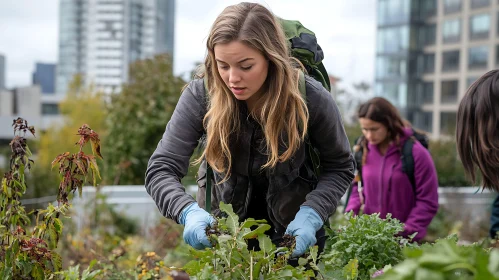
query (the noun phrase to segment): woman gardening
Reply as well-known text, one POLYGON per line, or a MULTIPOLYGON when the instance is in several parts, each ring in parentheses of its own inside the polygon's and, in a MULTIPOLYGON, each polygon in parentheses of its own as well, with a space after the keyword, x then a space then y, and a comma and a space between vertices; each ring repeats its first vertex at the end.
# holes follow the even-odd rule
POLYGON ((184 225, 184 240, 195 249, 211 247, 204 230, 214 222, 213 216, 220 215, 219 202, 230 203, 240 219, 252 218, 268 220, 272 227, 270 233, 274 243, 279 243, 284 235, 288 234, 296 237, 296 246, 291 256, 300 256, 311 246, 316 244, 323 249, 325 238, 323 224, 334 211, 353 178, 353 159, 338 109, 330 94, 320 83, 309 77, 305 77, 306 99, 302 96, 299 89, 300 69, 296 67, 296 60, 290 57, 284 33, 276 17, 264 7, 255 3, 242 3, 227 7, 216 19, 207 38, 207 54, 204 66, 204 79, 197 79, 189 83, 185 88, 162 138, 150 159, 146 173, 146 189, 155 201, 162 214, 184 225), (180 182, 187 172, 191 155, 201 138, 205 139, 205 149, 200 159, 199 182, 197 201, 187 193, 180 182), (306 145, 308 141, 319 151, 321 170, 320 176, 316 177, 306 145), (207 179, 214 181, 211 195, 212 213, 204 211, 207 179), (213 176, 206 176, 207 164, 213 169, 213 176))

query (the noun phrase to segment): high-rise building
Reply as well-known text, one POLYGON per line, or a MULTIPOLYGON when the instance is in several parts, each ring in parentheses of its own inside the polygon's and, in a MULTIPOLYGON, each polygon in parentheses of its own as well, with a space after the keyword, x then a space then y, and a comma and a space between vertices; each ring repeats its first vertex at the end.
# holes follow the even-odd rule
POLYGON ((0 90, 5 89, 6 87, 5 80, 6 82, 6 61, 5 56, 4 56, 0 54, 0 90))
POLYGON ((35 71, 33 72, 32 79, 32 84, 40 85, 42 94, 55 94, 55 77, 56 65, 54 64, 40 63, 36 63, 35 67, 35 71))
POLYGON ((455 128, 457 110, 459 102, 468 88, 478 77, 499 65, 499 2, 490 0, 378 0, 378 10, 375 91, 376 95, 385 97, 395 104, 413 125, 429 132, 435 137, 452 134, 455 128))
POLYGON ((57 69, 57 92, 65 93, 71 80, 75 74, 81 74, 87 84, 91 83, 106 92, 112 92, 118 89, 121 84, 128 81, 128 68, 130 63, 140 59, 144 59, 160 53, 169 53, 173 59, 174 51, 174 34, 175 0, 60 0, 60 28, 59 61, 57 69))

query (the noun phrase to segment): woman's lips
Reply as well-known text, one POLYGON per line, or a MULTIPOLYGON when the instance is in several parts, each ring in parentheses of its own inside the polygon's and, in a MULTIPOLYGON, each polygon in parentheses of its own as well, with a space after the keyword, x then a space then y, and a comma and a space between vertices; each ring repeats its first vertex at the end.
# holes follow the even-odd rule
POLYGON ((240 87, 231 87, 232 92, 236 95, 240 95, 243 94, 246 88, 240 87))

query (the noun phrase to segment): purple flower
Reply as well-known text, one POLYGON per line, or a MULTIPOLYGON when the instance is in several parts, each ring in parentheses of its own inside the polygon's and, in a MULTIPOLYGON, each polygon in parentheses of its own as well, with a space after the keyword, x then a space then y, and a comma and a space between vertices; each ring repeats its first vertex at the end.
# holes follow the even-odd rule
POLYGON ((371 278, 375 278, 385 273, 384 272, 383 270, 379 270, 377 271, 373 274, 371 278))

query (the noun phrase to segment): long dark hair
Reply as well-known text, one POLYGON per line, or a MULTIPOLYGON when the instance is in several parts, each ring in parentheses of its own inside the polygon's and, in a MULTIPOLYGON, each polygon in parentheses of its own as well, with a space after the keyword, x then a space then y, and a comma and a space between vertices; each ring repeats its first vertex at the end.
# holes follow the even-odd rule
POLYGON ((457 116, 456 135, 457 149, 465 170, 466 175, 475 183, 477 179, 477 167, 482 176, 483 187, 491 189, 499 190, 499 70, 493 70, 485 74, 472 84, 461 101, 458 109, 457 116))
POLYGON ((384 98, 380 97, 375 97, 360 105, 358 112, 358 118, 366 118, 376 122, 382 123, 387 129, 392 140, 396 140, 400 136, 404 135, 404 122, 395 106, 390 103, 389 101, 384 98))
MULTIPOLYGON (((404 123, 396 107, 384 98, 380 97, 375 97, 360 105, 358 112, 358 118, 366 118, 376 122, 378 122, 386 126, 388 133, 388 137, 395 141, 396 145, 400 146, 400 137, 404 135, 404 123)), ((367 141, 365 137, 361 137, 361 142, 360 144, 364 150, 363 154, 362 163, 364 166, 367 153, 367 141)))

